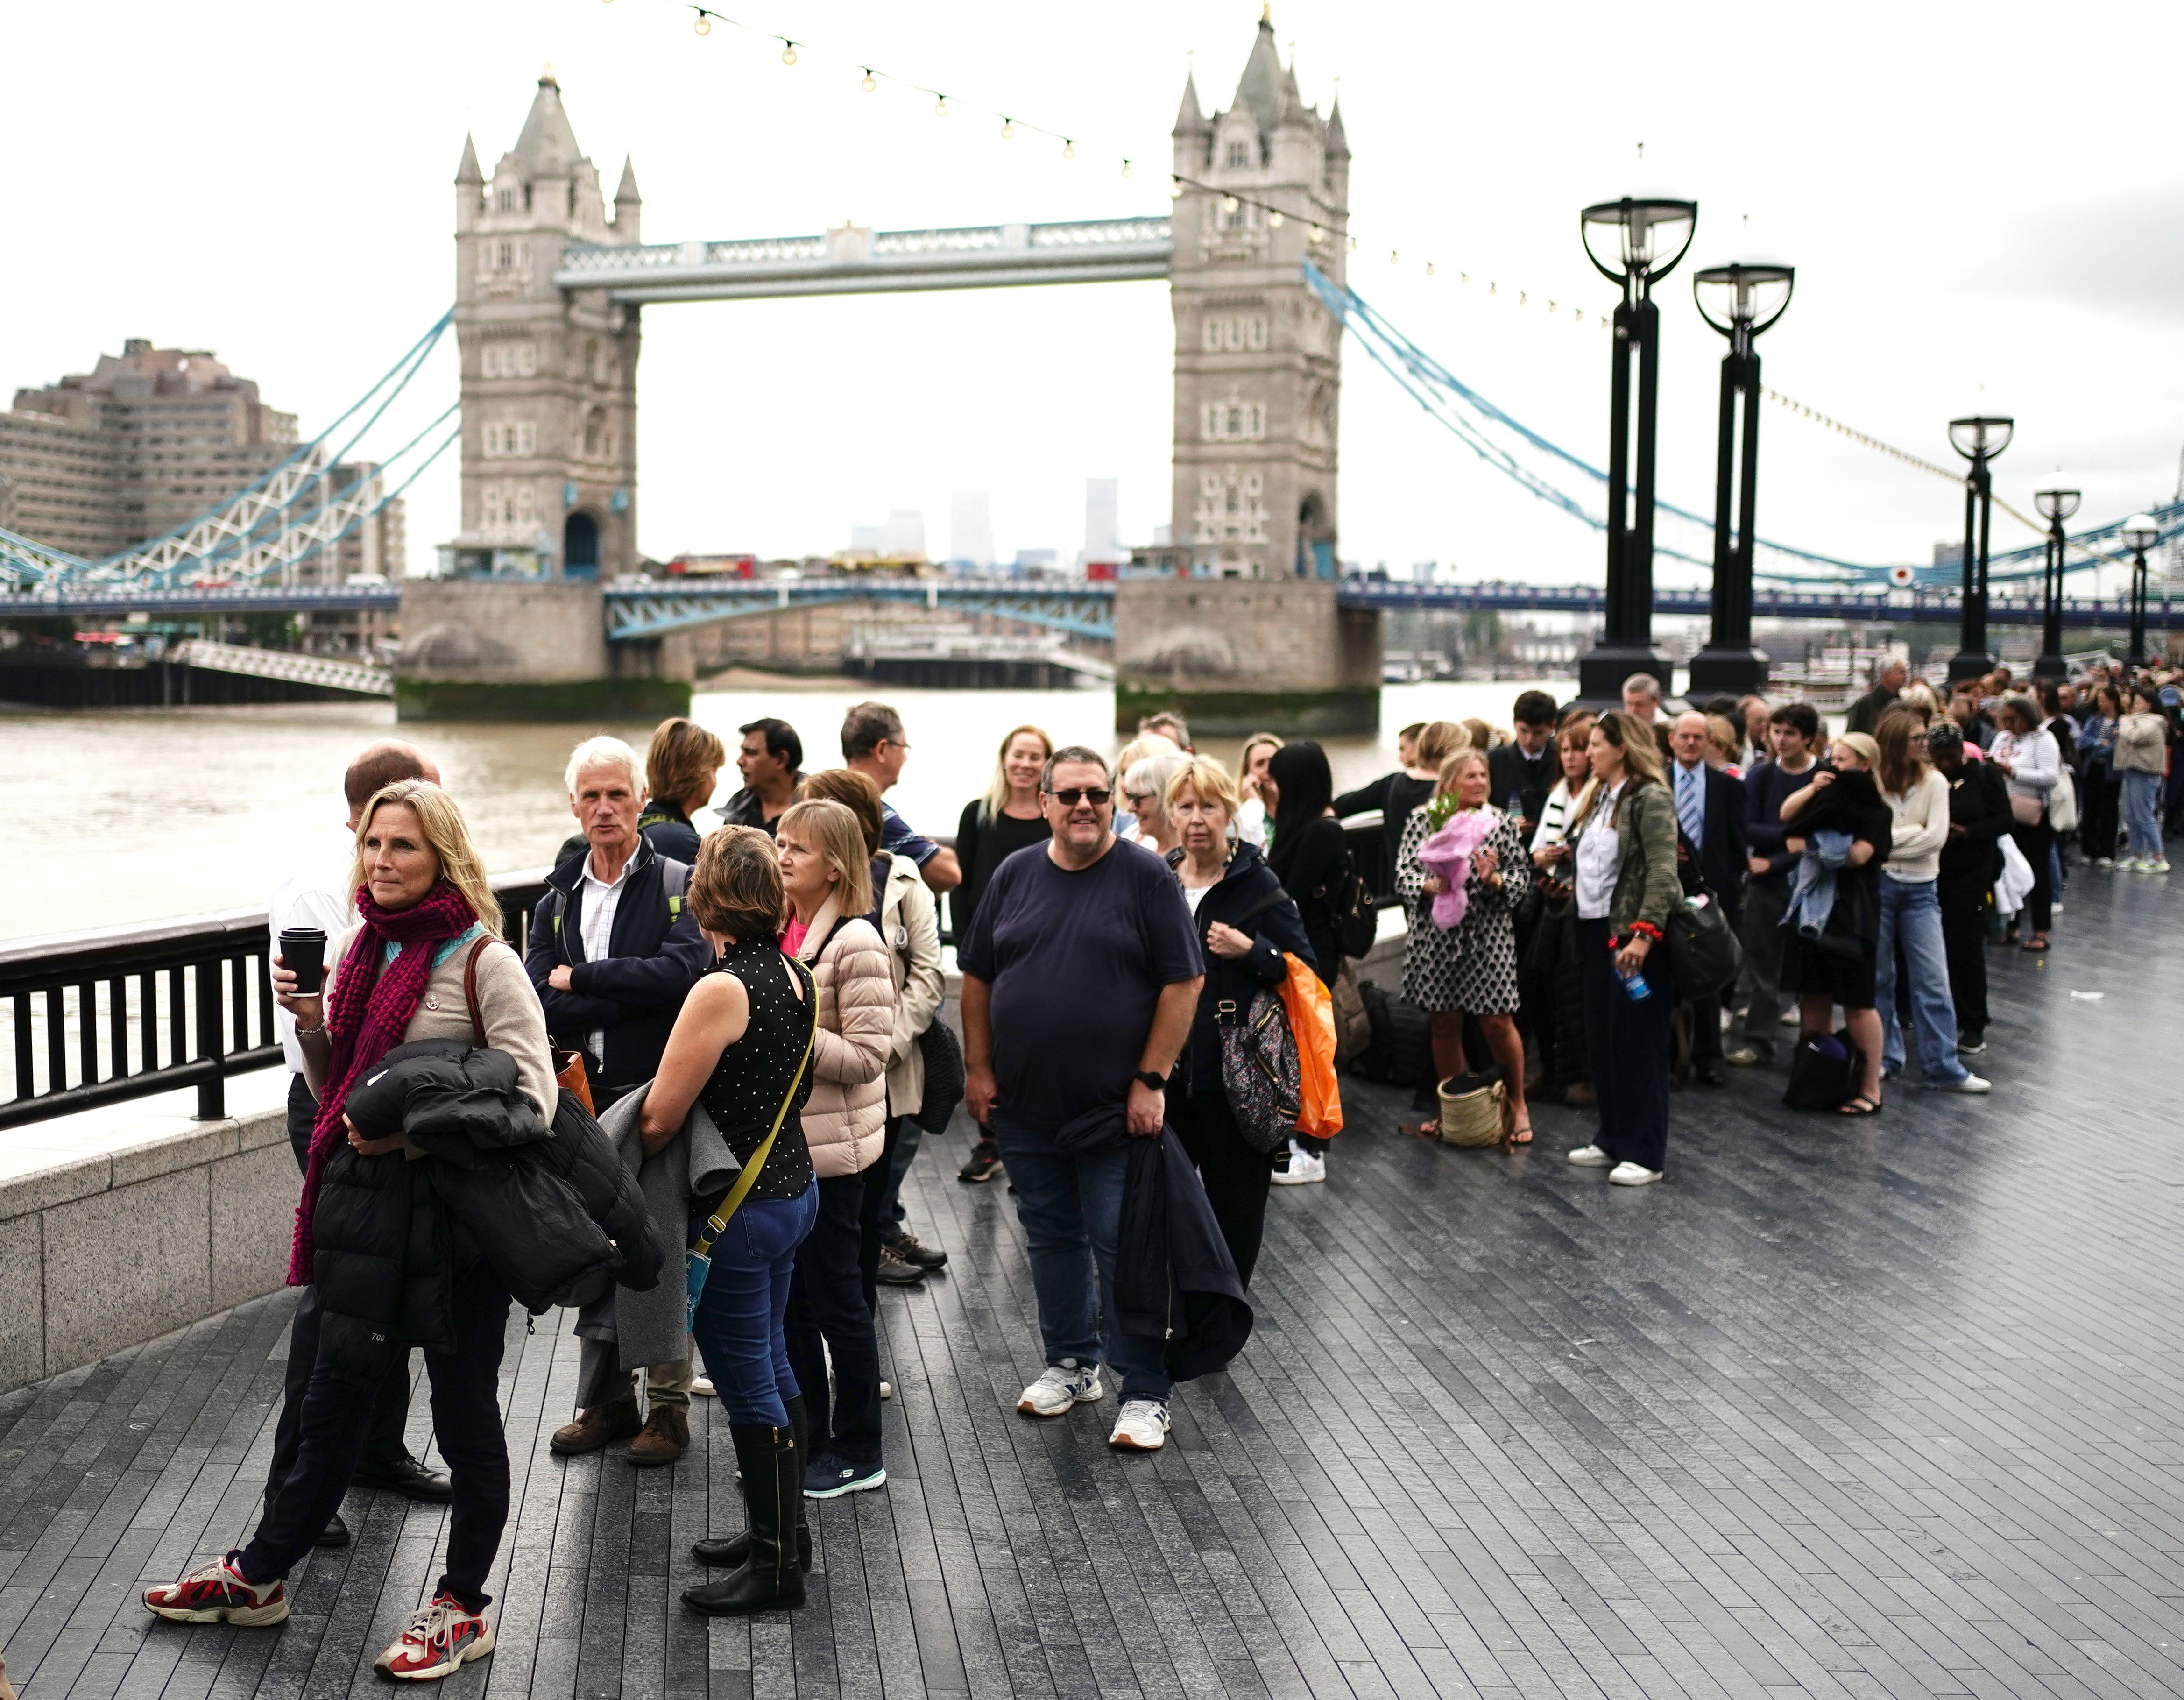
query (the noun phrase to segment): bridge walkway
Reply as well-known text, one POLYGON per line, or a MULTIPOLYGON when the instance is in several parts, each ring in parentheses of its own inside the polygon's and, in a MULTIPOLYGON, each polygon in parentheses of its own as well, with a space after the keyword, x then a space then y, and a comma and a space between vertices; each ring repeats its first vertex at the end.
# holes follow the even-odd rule
MULTIPOLYGON (((2184 1340, 2176 1191, 2183 1139, 2159 1045, 2184 1020, 2184 981, 2148 957, 2184 917, 2184 889, 2080 872, 2049 959, 1996 952, 1992 1100, 1894 1092, 1881 1118, 1857 1123, 1785 1112, 1766 1074, 1678 1096, 1668 1183, 1624 1192, 1559 1160, 1585 1129, 1580 1112, 1542 1107, 1540 1147, 1519 1157, 1440 1150, 1391 1134, 1396 1094, 1359 1085, 1325 1185, 1276 1192, 1259 1280, 1260 1329, 1232 1373, 1184 1390, 1167 1452, 1123 1459, 1102 1444, 1115 1402, 1042 1425, 1008 1408, 1039 1362, 1021 1238, 1004 1190, 956 1184, 963 1137, 938 1141, 911 1177, 911 1220, 954 1255, 948 1275, 883 1297, 889 1488, 819 1507, 811 1606, 797 1615, 707 1625, 679 1608, 692 1538, 738 1525, 731 1455, 718 1407, 701 1401, 692 1453, 670 1472, 549 1457, 544 1438, 570 1409, 577 1360, 564 1318, 512 1324, 504 1375, 517 1506, 494 1585, 500 1652, 450 1683, 452 1697, 1431 1695, 2118 1700, 2184 1692, 2184 1447, 2176 1435, 2184 1340)), ((150 1620, 134 1597, 246 1530, 269 1452, 290 1300, 280 1295, 0 1401, 0 1636, 28 1700, 308 1700, 377 1690, 369 1663, 435 1577, 442 1512, 360 1491, 348 1499, 357 1544, 308 1559, 285 1630, 184 1629, 150 1620)))

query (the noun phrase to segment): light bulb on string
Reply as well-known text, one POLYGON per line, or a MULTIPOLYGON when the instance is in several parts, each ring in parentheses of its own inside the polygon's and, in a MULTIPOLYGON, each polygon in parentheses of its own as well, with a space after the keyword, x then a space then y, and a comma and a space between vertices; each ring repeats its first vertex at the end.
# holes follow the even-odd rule
POLYGON ((1075 155, 1074 141, 1065 137, 1061 153, 1062 158, 1066 160, 1073 160, 1075 155))
POLYGON ((1355 252, 1357 245, 1357 238, 1351 237, 1347 239, 1346 252, 1355 252))
POLYGON ((1184 183, 1180 178, 1172 176, 1169 192, 1172 199, 1179 200, 1185 192, 1184 183))
POLYGON ((1391 266, 1399 265, 1400 262, 1399 252, 1391 249, 1389 259, 1389 262, 1391 266))
POLYGON ((949 114, 950 109, 947 98, 944 93, 936 98, 935 115, 944 117, 949 114))
POLYGON ((1435 267, 1433 262, 1428 261, 1425 265, 1424 270, 1426 276, 1433 276, 1435 272, 1435 267))
POLYGON ((1014 132, 1012 121, 1005 115, 1000 133, 1002 139, 1006 140, 1013 139, 1014 132))
POLYGON ((792 41, 784 40, 784 47, 781 56, 782 63, 786 66, 794 66, 797 62, 796 43, 792 41))
POLYGON ((863 92, 868 94, 876 92, 878 85, 876 78, 870 68, 866 68, 861 81, 861 87, 863 92))
POLYGON ((1268 226, 1271 229, 1277 229, 1282 227, 1285 221, 1284 216, 1278 208, 1268 211, 1267 218, 1268 226))
POLYGON ((1311 242, 1316 246, 1325 240, 1325 232, 1318 224, 1315 223, 1310 227, 1309 238, 1311 242))
POLYGON ((1134 174, 1132 162, 1126 157, 1122 162, 1120 175, 1126 179, 1132 177, 1134 174))
POLYGON ((1233 195, 1223 195, 1222 205, 1223 212, 1233 215, 1238 209, 1240 203, 1239 198, 1233 195))
POLYGON ((694 33, 701 37, 708 36, 710 32, 711 24, 710 15, 701 8, 697 13, 694 24, 694 33))

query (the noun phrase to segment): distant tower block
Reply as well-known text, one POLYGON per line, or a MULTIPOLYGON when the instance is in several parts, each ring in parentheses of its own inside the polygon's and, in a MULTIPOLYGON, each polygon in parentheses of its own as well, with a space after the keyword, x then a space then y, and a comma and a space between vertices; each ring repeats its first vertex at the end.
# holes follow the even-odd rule
POLYGON ((1175 329, 1173 535, 1198 571, 1252 578, 1334 578, 1340 327, 1301 279, 1306 259, 1338 282, 1344 277, 1349 154, 1338 103, 1324 120, 1301 100, 1293 70, 1280 64, 1270 19, 1263 18, 1229 109, 1203 116, 1193 80, 1187 79, 1173 134, 1174 170, 1188 185, 1174 203, 1171 298, 1175 329))
POLYGON ((610 579, 633 571, 636 557, 636 379, 640 337, 638 308, 610 303, 604 290, 564 293, 554 282, 565 247, 571 243, 632 245, 639 242, 641 202, 632 164, 626 160, 609 220, 596 168, 580 151, 550 65, 543 75, 519 138, 488 181, 468 137, 456 180, 457 307, 463 420, 461 529, 452 547, 454 570, 510 571, 552 578, 610 579))

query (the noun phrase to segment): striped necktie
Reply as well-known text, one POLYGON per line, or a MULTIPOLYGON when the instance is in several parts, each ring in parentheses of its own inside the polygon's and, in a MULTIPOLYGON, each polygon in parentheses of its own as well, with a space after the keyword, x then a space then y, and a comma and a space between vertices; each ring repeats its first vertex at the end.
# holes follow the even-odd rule
POLYGON ((1696 849, 1702 844, 1703 828, 1703 803, 1702 789, 1705 769, 1690 769, 1677 764, 1677 811, 1682 830, 1696 849))

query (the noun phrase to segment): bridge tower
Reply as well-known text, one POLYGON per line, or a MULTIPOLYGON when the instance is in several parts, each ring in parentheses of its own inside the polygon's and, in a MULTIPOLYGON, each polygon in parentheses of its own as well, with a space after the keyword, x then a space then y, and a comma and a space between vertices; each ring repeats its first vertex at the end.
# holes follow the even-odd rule
POLYGON ((1324 118, 1302 101, 1292 67, 1281 64, 1269 14, 1264 11, 1234 97, 1228 109, 1206 116, 1188 76, 1173 136, 1175 174, 1185 181, 1173 209, 1172 309, 1175 331, 1172 539, 1191 577, 1123 581, 1116 605, 1117 727, 1124 731, 1156 707, 1179 709, 1195 728, 1215 733, 1372 732, 1378 723, 1382 645, 1379 613, 1337 607, 1337 456, 1341 326, 1302 279, 1306 259, 1338 282, 1344 276, 1350 154, 1338 101, 1324 118))
POLYGON ((467 137, 456 181, 456 324, 461 358, 461 530, 453 546, 458 571, 503 571, 548 578, 610 580, 635 569, 636 377, 640 339, 639 308, 610 302, 604 291, 563 292, 554 281, 567 244, 638 243, 642 207, 632 164, 626 160, 610 219, 597 170, 578 147, 552 67, 546 68, 518 140, 487 180, 467 137))
POLYGON ((1334 578, 1340 326, 1301 279, 1307 259, 1339 282, 1344 275, 1350 154, 1338 103, 1325 119, 1301 100, 1293 68, 1281 65, 1269 15, 1264 15, 1229 109, 1203 116, 1193 79, 1188 77, 1173 136, 1174 170, 1185 188, 1174 204, 1171 297, 1175 330, 1172 537, 1198 570, 1245 578, 1334 578))

